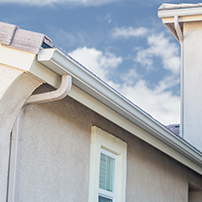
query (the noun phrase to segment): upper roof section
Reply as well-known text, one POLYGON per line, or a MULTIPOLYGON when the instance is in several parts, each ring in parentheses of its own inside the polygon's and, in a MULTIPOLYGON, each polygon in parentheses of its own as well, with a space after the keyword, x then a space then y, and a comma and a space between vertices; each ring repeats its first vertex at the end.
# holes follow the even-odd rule
POLYGON ((185 3, 177 4, 169 4, 163 3, 159 8, 158 10, 160 11, 161 10, 169 10, 174 9, 187 8, 191 8, 202 7, 202 3, 194 4, 183 4, 185 3))
POLYGON ((181 30, 183 34, 183 23, 186 22, 198 21, 202 21, 202 3, 197 3, 199 4, 163 4, 159 7, 158 12, 158 17, 160 17, 166 26, 175 37, 179 42, 179 40, 178 36, 175 30, 174 24, 175 20, 174 19, 176 15, 178 18, 179 25, 181 29, 181 30))
POLYGON ((18 26, 1 22, 0 23, 0 42, 2 45, 9 46, 12 48, 18 49, 21 50, 26 51, 37 54, 39 51, 41 47, 53 47, 55 46, 51 43, 51 39, 49 39, 46 35, 39 33, 29 31, 22 29, 21 30, 18 26))
POLYGON ((168 129, 174 133, 179 136, 179 132, 180 126, 179 124, 171 124, 165 127, 169 128, 168 129))
POLYGON ((161 19, 162 18, 164 24, 167 23, 173 23, 174 21, 174 16, 178 16, 179 18, 179 22, 197 21, 201 21, 202 19, 202 3, 197 3, 199 4, 163 4, 159 7, 158 11, 158 15, 161 19))

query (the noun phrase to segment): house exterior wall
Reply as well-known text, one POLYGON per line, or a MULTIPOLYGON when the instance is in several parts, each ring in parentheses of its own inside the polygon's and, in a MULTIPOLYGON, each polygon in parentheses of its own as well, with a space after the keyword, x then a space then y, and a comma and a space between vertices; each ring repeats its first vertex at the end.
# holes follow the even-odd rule
MULTIPOLYGON (((24 111, 21 155, 19 183, 19 194, 18 196, 19 202, 25 202, 46 201, 53 202, 58 201, 63 202, 72 201, 76 202, 84 201, 88 201, 89 184, 90 164, 91 128, 93 124, 127 143, 127 169, 126 192, 126 201, 129 202, 139 201, 152 202, 158 201, 167 202, 173 201, 180 202, 188 201, 188 182, 196 182, 195 186, 202 188, 202 182, 201 177, 166 155, 112 123, 69 97, 67 97, 63 100, 45 104, 27 106, 24 111)), ((47 86, 42 86, 35 93, 46 90, 52 90, 47 86)))
POLYGON ((200 202, 202 198, 202 192, 192 191, 194 192, 190 192, 189 197, 189 201, 192 202, 200 202))
POLYGON ((183 125, 184 129, 184 138, 191 144, 197 148, 202 152, 202 137, 201 133, 202 129, 201 119, 202 109, 202 87, 201 89, 202 83, 202 67, 201 69, 202 59, 201 55, 202 49, 202 41, 201 37, 202 33, 202 21, 197 22, 183 22, 184 44, 184 84, 183 82, 184 88, 184 106, 183 110, 184 114, 183 120, 184 119, 183 125))

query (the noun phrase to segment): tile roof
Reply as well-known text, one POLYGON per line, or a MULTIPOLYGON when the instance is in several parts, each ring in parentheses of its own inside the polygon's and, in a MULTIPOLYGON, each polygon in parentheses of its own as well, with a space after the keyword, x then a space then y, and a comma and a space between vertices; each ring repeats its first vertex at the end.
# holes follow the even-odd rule
POLYGON ((0 43, 5 46, 9 46, 9 47, 25 51, 31 52, 37 54, 42 46, 45 44, 45 45, 50 47, 54 47, 55 46, 51 43, 51 39, 50 39, 45 35, 40 33, 29 31, 22 29, 21 30, 18 26, 1 22, 0 23, 0 43))
POLYGON ((180 131, 179 133, 180 125, 178 124, 171 124, 165 127, 175 134, 179 136, 180 134, 179 135, 180 131))

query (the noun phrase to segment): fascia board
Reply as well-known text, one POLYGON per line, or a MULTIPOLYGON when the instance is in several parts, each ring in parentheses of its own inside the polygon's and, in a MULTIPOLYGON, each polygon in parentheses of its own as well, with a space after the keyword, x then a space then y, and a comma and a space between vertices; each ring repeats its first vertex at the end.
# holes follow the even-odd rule
MULTIPOLYGON (((202 21, 202 15, 196 15, 194 16, 186 16, 180 17, 178 18, 178 22, 187 22, 198 21, 202 21)), ((169 24, 174 23, 174 17, 164 17, 166 18, 162 18, 162 22, 165 24, 169 24)))
POLYGON ((28 71, 27 72, 32 74, 33 75, 37 78, 41 80, 43 83, 47 83, 56 88, 59 88, 61 83, 61 76, 56 73, 46 66, 37 61, 37 57, 35 54, 35 57, 33 61, 32 62, 31 66, 30 66, 28 71))
POLYGON ((189 8, 173 9, 159 10, 158 13, 158 17, 163 18, 173 17, 173 16, 177 15, 178 17, 187 16, 202 15, 202 7, 198 7, 194 8, 189 8))
POLYGON ((33 59, 34 61, 35 55, 35 54, 19 50, 14 49, 4 46, 3 47, 0 43, 0 63, 20 69, 27 71, 28 71, 30 66, 31 66, 33 59))
MULTIPOLYGON (((175 149, 154 136, 145 131, 129 120, 104 104, 99 101, 98 100, 74 85, 73 85, 69 95, 71 97, 97 113, 111 121, 117 125, 122 128, 151 145, 161 151, 173 158, 179 162, 201 174, 202 174, 202 168, 201 164, 200 155, 199 154, 196 158, 195 154, 196 155, 193 151, 185 151, 185 153, 182 152, 183 149, 178 149, 182 151, 180 153, 175 147, 175 149), (184 154, 187 152, 187 155, 184 154), (190 153, 193 152, 192 154, 190 153)), ((183 148, 186 150, 186 146, 183 148)))
MULTIPOLYGON (((62 52, 57 49, 44 49, 39 52, 38 57, 38 61, 51 69, 56 72, 60 75, 65 74, 70 74, 73 78, 73 84, 106 106, 122 116, 127 120, 136 125, 137 125, 146 131, 154 137, 197 164, 197 165, 202 166, 202 154, 181 139, 180 137, 176 136, 168 130, 162 125, 146 113, 140 109, 106 84, 78 63, 68 56, 62 52)), ((103 115, 101 111, 93 109, 95 111, 102 115, 103 115)), ((83 104, 91 108, 93 108, 84 102, 83 104)), ((111 119, 112 122, 116 123, 118 122, 111 119)), ((77 100, 81 102, 81 97, 77 100)), ((175 158, 172 154, 167 154, 175 158)), ((140 137, 142 139, 149 143, 148 141, 140 137)), ((104 116, 108 119, 110 117, 104 116)), ((133 133, 132 131, 129 132, 133 133)), ((70 93, 71 96, 71 90, 70 93)))
POLYGON ((19 50, 12 48, 4 46, 6 45, 2 46, 0 43, 0 63, 3 64, 19 69, 28 73, 31 73, 35 78, 40 80, 40 82, 46 82, 55 87, 55 88, 59 88, 61 78, 60 77, 57 73, 53 71, 49 68, 45 66, 38 62, 36 58, 36 54, 25 51, 19 50))

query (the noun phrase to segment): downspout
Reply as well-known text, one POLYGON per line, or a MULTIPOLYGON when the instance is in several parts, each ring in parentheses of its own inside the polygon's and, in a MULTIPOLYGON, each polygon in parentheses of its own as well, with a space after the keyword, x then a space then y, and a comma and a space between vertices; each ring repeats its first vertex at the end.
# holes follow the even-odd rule
POLYGON ((180 102, 181 100, 180 111, 180 136, 183 137, 184 137, 184 47, 182 30, 181 30, 178 19, 178 15, 174 16, 174 23, 175 29, 179 39, 179 41, 181 45, 181 95, 180 102))
POLYGON ((17 202, 18 186, 18 169, 20 156, 21 136, 21 126, 23 110, 28 104, 44 103, 53 101, 60 100, 67 96, 71 89, 72 83, 72 77, 68 75, 62 75, 61 85, 60 86, 57 90, 49 92, 33 95, 30 96, 21 109, 15 122, 14 125, 12 133, 11 147, 10 162, 9 172, 9 176, 8 181, 9 179, 8 190, 8 202, 17 202))
POLYGON ((11 142, 10 161, 9 169, 8 186, 7 201, 9 202, 13 202, 17 201, 17 193, 16 188, 18 184, 18 170, 19 162, 18 164, 20 151, 21 145, 21 140, 20 136, 21 132, 21 122, 22 120, 23 106, 19 113, 13 127, 11 135, 11 142))
POLYGON ((26 102, 25 105, 28 104, 44 103, 54 101, 63 99, 69 92, 71 90, 72 82, 72 77, 68 75, 63 75, 62 78, 61 84, 59 88, 57 90, 45 93, 38 94, 30 96, 26 102))

